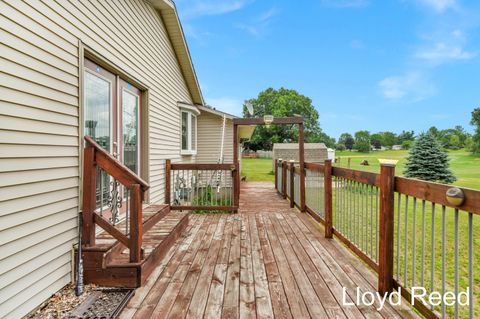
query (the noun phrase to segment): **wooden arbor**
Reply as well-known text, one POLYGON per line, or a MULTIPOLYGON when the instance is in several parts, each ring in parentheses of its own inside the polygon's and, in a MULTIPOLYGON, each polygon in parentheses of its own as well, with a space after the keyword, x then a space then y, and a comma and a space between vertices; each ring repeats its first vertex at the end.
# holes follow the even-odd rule
MULTIPOLYGON (((299 149, 300 179, 300 197, 301 201, 300 208, 302 212, 305 211, 305 189, 304 148, 304 118, 299 116, 300 117, 290 117, 274 118, 270 124, 283 125, 295 124, 298 125, 299 131, 298 139, 299 149)), ((236 183, 239 183, 236 185, 235 199, 235 207, 236 205, 238 208, 240 193, 239 149, 238 148, 239 144, 238 133, 238 125, 266 125, 264 118, 238 118, 233 120, 233 149, 235 170, 235 174, 237 174, 236 183)))

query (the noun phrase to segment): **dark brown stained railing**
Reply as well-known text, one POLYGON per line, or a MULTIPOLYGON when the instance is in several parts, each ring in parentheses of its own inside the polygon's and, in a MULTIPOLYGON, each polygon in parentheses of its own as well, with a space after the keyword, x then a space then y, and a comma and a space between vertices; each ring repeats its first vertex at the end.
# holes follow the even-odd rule
POLYGON ((142 231, 142 201, 149 185, 114 157, 106 151, 91 137, 85 136, 86 143, 84 152, 83 203, 82 215, 83 219, 83 229, 82 238, 84 246, 95 246, 95 225, 99 226, 128 248, 130 256, 130 262, 139 263, 141 259, 142 231), (125 216, 125 223, 119 223, 123 212, 125 216))
POLYGON ((316 163, 305 163, 305 199, 299 197, 300 186, 296 179, 300 172, 300 167, 288 165, 286 174, 284 168, 287 162, 279 160, 275 162, 276 182, 276 189, 283 197, 293 198, 293 204, 299 208, 304 200, 307 212, 317 220, 325 225, 325 237, 329 238, 333 234, 378 273, 378 291, 383 293, 401 289, 402 294, 407 300, 411 300, 411 287, 424 287, 428 294, 435 291, 443 293, 450 291, 455 293, 468 291, 470 302, 469 306, 448 306, 443 303, 438 306, 424 305, 419 299, 415 303, 415 308, 427 318, 477 318, 480 313, 480 272, 478 267, 479 261, 474 253, 480 250, 480 239, 474 235, 480 233, 480 225, 474 222, 474 216, 480 215, 480 190, 461 188, 465 198, 464 202, 457 206, 447 201, 446 192, 453 186, 395 176, 395 166, 381 165, 380 174, 330 166, 332 162, 316 163), (288 189, 285 188, 285 174, 288 180, 288 189))
POLYGON ((230 164, 209 164, 187 163, 172 163, 169 159, 166 162, 166 183, 165 202, 171 204, 171 209, 176 210, 215 211, 238 211, 239 201, 239 183, 238 165, 230 164))

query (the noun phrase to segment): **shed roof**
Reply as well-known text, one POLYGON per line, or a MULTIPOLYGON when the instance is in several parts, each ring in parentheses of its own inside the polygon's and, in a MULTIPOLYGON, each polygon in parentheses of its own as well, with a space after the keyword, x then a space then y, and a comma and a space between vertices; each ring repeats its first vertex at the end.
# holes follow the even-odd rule
MULTIPOLYGON (((274 143, 273 148, 273 150, 278 149, 298 149, 298 143, 274 143)), ((305 142, 304 147, 305 150, 310 149, 327 149, 326 145, 323 143, 306 143, 305 142)))

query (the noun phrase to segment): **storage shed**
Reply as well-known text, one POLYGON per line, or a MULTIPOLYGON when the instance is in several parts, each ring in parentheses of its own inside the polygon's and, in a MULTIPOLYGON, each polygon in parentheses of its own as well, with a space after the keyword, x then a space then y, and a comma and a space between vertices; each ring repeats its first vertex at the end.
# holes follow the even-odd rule
MULTIPOLYGON (((272 168, 276 159, 280 159, 290 161, 290 160, 299 161, 299 147, 298 143, 275 143, 273 147, 272 168)), ((323 143, 305 143, 304 145, 305 161, 308 162, 321 163, 328 158, 328 151, 326 145, 323 143)))

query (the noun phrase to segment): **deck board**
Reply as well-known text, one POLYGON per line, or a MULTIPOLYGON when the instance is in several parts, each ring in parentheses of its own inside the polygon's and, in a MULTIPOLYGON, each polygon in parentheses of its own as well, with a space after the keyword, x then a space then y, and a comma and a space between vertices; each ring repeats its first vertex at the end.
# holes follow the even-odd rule
POLYGON ((400 307, 387 306, 381 311, 377 311, 375 306, 347 306, 342 304, 343 287, 347 288, 349 301, 354 298, 353 293, 357 285, 363 291, 376 291, 376 275, 344 246, 339 241, 324 238, 323 228, 309 216, 289 207, 289 203, 281 198, 269 183, 245 183, 242 190, 239 214, 192 215, 185 235, 178 240, 148 279, 144 287, 138 288, 134 297, 119 317, 123 319, 141 318, 336 318, 419 318, 406 304, 400 307))

